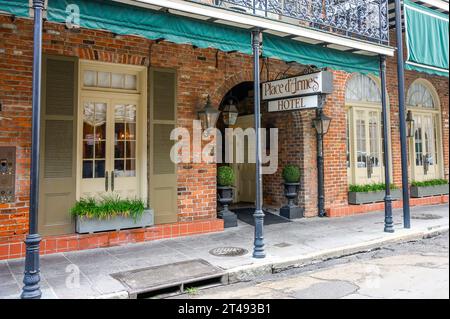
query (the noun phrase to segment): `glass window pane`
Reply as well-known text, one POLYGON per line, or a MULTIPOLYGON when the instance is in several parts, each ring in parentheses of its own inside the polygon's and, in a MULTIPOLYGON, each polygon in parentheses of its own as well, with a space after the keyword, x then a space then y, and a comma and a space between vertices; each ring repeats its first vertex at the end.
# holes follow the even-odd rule
POLYGON ((93 144, 88 141, 84 141, 83 144, 83 157, 84 159, 88 159, 93 158, 94 151, 94 147, 93 144))
POLYGON ((110 88, 111 86, 111 73, 107 72, 98 72, 98 87, 110 88))
POLYGON ((91 125, 85 122, 83 124, 83 139, 92 139, 93 137, 94 131, 94 127, 91 125))
POLYGON ((126 136, 125 129, 125 124, 123 123, 115 123, 115 140, 125 140, 126 136))
POLYGON ((97 72, 88 70, 84 71, 84 81, 83 79, 84 86, 90 87, 94 87, 97 86, 97 72))
POLYGON ((125 77, 125 89, 134 90, 138 89, 137 88, 137 76, 135 75, 128 75, 128 73, 125 77))
POLYGON ((348 81, 346 89, 346 101, 378 102, 381 102, 381 93, 378 85, 373 79, 368 76, 360 74, 356 74, 348 81))
POLYGON ((116 177, 121 177, 125 175, 125 164, 124 160, 115 160, 114 168, 114 172, 116 177))
POLYGON ((136 122, 136 106, 134 105, 126 105, 126 109, 125 120, 132 123, 136 122))
POLYGON ((128 177, 132 177, 136 176, 136 160, 134 159, 127 159, 126 162, 126 176, 128 177))
POLYGON ((124 89, 125 82, 125 78, 124 74, 112 73, 112 78, 111 76, 112 83, 111 87, 113 88, 120 89, 124 89))
POLYGON ((95 178, 104 178, 105 176, 105 160, 96 160, 95 163, 95 178))
POLYGON ((104 141, 98 142, 98 140, 95 144, 95 158, 99 159, 103 159, 106 158, 106 151, 105 146, 106 148, 106 142, 104 141))
POLYGON ((116 143, 115 148, 115 158, 125 158, 125 142, 121 141, 120 141, 116 143))
POLYGON ((135 140, 136 138, 136 124, 132 123, 128 123, 126 126, 126 135, 128 140, 135 140))
POLYGON ((427 87, 422 84, 418 83, 413 83, 408 90, 407 95, 407 105, 415 107, 434 108, 435 106, 434 100, 432 95, 430 91, 427 87))
POLYGON ((83 161, 83 170, 82 174, 83 178, 93 178, 93 161, 83 161))
POLYGON ((126 157, 129 158, 135 158, 136 156, 136 143, 134 142, 126 142, 126 157))

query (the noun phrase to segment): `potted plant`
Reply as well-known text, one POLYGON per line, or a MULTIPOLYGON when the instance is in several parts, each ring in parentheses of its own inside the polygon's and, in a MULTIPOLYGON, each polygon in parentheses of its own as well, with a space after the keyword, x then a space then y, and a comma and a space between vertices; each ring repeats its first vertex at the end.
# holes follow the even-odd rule
POLYGON ((222 208, 222 209, 218 214, 218 218, 224 219, 224 228, 237 227, 237 218, 236 214, 229 210, 228 207, 233 201, 233 186, 235 181, 235 177, 234 172, 232 168, 228 166, 220 166, 217 171, 217 191, 218 201, 222 208))
POLYGON ((294 165, 286 165, 282 172, 282 177, 284 181, 284 194, 288 201, 287 205, 283 206, 280 210, 280 215, 289 219, 302 218, 303 216, 303 209, 297 206, 294 202, 298 195, 300 183, 299 184, 300 176, 300 171, 298 167, 294 165))
MULTIPOLYGON (((381 202, 385 199, 385 190, 386 188, 384 183, 372 183, 374 184, 358 185, 349 185, 348 200, 349 204, 357 205, 370 203, 381 202)), ((401 195, 401 190, 397 187, 391 183, 391 197, 395 200, 400 199, 401 195)))
POLYGON ((411 197, 415 198, 431 196, 449 194, 449 184, 447 180, 443 179, 434 179, 432 180, 424 181, 418 182, 420 181, 413 181, 411 184, 411 197))
POLYGON ((152 226, 154 223, 154 217, 153 210, 145 207, 144 202, 139 199, 121 199, 117 196, 110 196, 99 199, 93 198, 84 198, 77 201, 71 210, 71 214, 76 218, 76 233, 91 233, 103 231, 107 231, 152 226))

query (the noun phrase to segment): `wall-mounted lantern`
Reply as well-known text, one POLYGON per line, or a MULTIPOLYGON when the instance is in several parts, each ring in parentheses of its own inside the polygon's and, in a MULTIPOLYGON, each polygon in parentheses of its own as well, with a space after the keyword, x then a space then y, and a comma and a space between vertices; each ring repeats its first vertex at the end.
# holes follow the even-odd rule
POLYGON ((220 111, 219 111, 213 107, 211 103, 210 97, 208 94, 207 101, 205 105, 205 106, 202 110, 198 111, 198 115, 200 122, 201 120, 202 129, 206 131, 207 131, 216 127, 216 124, 220 114, 220 111))
POLYGON ((226 126, 235 125, 239 114, 239 112, 237 108, 235 103, 235 99, 233 97, 229 97, 225 105, 222 113, 223 115, 223 120, 226 126))

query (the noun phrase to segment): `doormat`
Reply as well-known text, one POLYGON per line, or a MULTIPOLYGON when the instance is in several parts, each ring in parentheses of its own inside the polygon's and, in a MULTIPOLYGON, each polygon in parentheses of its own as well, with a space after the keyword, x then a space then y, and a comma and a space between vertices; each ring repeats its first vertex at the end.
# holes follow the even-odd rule
MULTIPOLYGON (((254 218, 253 215, 255 211, 255 208, 239 208, 231 210, 237 215, 238 219, 250 225, 254 226, 255 224, 254 218)), ((281 216, 268 212, 264 211, 265 216, 264 219, 264 225, 268 225, 286 223, 292 222, 290 220, 281 216)))
MULTIPOLYGON (((214 279, 221 281, 226 272, 214 266, 202 259, 195 259, 186 261, 162 265, 117 273, 110 275, 127 287, 130 294, 137 294, 154 291, 166 289, 170 287, 176 287, 194 283, 214 279)), ((180 291, 184 290, 181 287, 180 291)))

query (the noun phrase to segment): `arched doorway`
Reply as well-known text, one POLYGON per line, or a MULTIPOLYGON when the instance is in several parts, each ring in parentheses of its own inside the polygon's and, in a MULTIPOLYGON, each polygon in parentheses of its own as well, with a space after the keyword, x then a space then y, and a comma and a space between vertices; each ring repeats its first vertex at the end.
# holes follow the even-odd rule
MULTIPOLYGON (((235 86, 225 94, 220 104, 221 112, 230 99, 234 102, 239 112, 237 120, 235 124, 229 127, 234 129, 242 129, 243 137, 243 145, 238 143, 236 137, 233 138, 233 155, 231 163, 225 163, 220 165, 228 165, 233 168, 236 177, 235 182, 234 203, 246 204, 253 205, 255 200, 256 192, 255 186, 256 182, 255 177, 255 171, 256 167, 252 156, 255 152, 254 141, 252 141, 251 130, 246 130, 254 127, 254 93, 253 82, 243 82, 235 86), (237 152, 243 150, 243 157, 236 157, 237 152)), ((222 116, 219 119, 217 126, 221 131, 223 140, 222 147, 222 158, 226 158, 225 149, 225 130, 228 126, 224 122, 222 116)))

